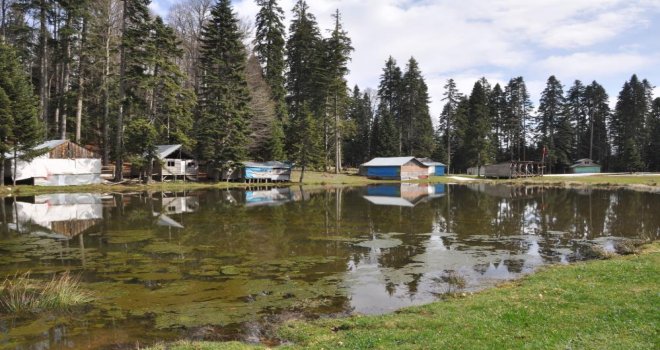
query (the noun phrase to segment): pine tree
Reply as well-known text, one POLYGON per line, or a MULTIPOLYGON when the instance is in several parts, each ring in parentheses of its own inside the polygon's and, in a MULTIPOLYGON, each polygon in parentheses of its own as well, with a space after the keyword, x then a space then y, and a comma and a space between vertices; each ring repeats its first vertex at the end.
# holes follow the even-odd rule
POLYGON ((492 139, 497 161, 503 160, 504 158, 502 145, 503 133, 502 135, 503 129, 502 127, 505 119, 506 109, 506 100, 504 92, 498 82, 493 88, 489 96, 489 104, 492 135, 492 139))
MULTIPOLYGON (((557 132, 558 128, 566 116, 565 114, 567 110, 562 83, 561 84, 554 75, 548 78, 545 89, 542 91, 538 112, 536 119, 536 132, 538 136, 539 149, 547 149, 547 157, 545 161, 549 164, 549 172, 552 172, 558 162, 558 147, 561 149, 572 149, 572 142, 567 145, 556 145, 555 142, 559 140, 557 132)), ((562 155, 563 160, 566 155, 562 155)))
POLYGON ((371 132, 373 121, 373 113, 371 105, 371 98, 367 92, 362 92, 356 84, 353 90, 349 111, 347 117, 347 125, 349 123, 351 132, 345 134, 346 138, 345 143, 345 161, 352 166, 357 166, 369 160, 371 147, 370 143, 371 139, 371 132))
POLYGON ((145 64, 148 60, 148 52, 145 48, 148 37, 144 34, 150 31, 150 19, 148 6, 151 0, 123 0, 122 32, 120 45, 119 92, 119 105, 115 133, 115 180, 120 182, 123 178, 124 134, 125 119, 129 121, 135 107, 144 101, 139 100, 138 90, 145 77, 145 64))
POLYGON ((495 156, 491 134, 489 114, 488 97, 487 91, 482 84, 482 80, 475 83, 468 102, 468 118, 467 129, 465 135, 465 153, 470 161, 465 165, 481 167, 482 165, 492 163, 495 156))
POLYGON ((287 117, 287 108, 285 100, 286 93, 284 72, 285 64, 285 27, 283 23, 284 17, 284 13, 282 9, 278 4, 277 0, 255 0, 260 9, 256 16, 255 25, 255 29, 254 50, 258 57, 263 69, 265 79, 270 87, 273 99, 277 105, 277 115, 281 123, 286 123, 287 117))
POLYGON ((374 143, 375 141, 374 153, 379 156, 396 156, 402 154, 401 107, 402 73, 395 60, 390 56, 387 60, 381 76, 378 91, 379 104, 377 109, 378 121, 378 133, 374 135, 374 143), (393 144, 396 147, 392 148, 393 144))
MULTIPOLYGON (((446 102, 442 112, 441 119, 445 128, 445 132, 446 150, 447 154, 446 158, 447 166, 447 173, 450 173, 452 160, 452 147, 456 142, 458 133, 459 134, 463 132, 456 129, 457 124, 456 115, 458 108, 458 106, 463 97, 456 87, 456 83, 453 79, 449 79, 444 87, 445 91, 443 101, 447 101, 446 102)), ((454 153, 457 148, 454 147, 454 153)))
MULTIPOLYGON (((42 132, 41 126, 37 117, 37 112, 36 100, 26 75, 23 71, 18 58, 14 50, 0 41, 0 117, 2 124, 0 128, 0 149, 4 151, 12 148, 14 163, 13 167, 15 172, 18 155, 22 154, 21 159, 25 160, 35 155, 29 151, 41 140, 42 132)), ((5 153, 0 151, 0 161, 4 172, 5 153)), ((4 185, 4 174, 0 175, 0 180, 4 185)))
POLYGON ((433 125, 429 111, 429 100, 428 89, 421 72, 417 61, 411 57, 406 67, 406 71, 402 78, 401 90, 400 125, 403 137, 403 154, 421 157, 429 157, 433 152, 434 143, 433 140, 433 125))
POLYGON ((510 80, 505 90, 507 106, 507 111, 504 122, 505 134, 505 141, 508 145, 510 155, 510 159, 526 160, 527 137, 530 133, 531 124, 530 119, 533 106, 523 78, 517 77, 510 80))
POLYGON ((650 114, 648 126, 649 132, 649 140, 647 148, 648 160, 647 158, 648 169, 651 171, 660 171, 660 97, 653 99, 652 109, 650 114))
POLYGON ((125 143, 127 155, 129 156, 132 166, 137 167, 145 171, 147 184, 151 182, 153 173, 154 163, 157 159, 156 147, 158 143, 158 132, 151 122, 144 118, 135 118, 130 121, 127 126, 125 135, 126 139, 125 143))
POLYGON ((618 170, 633 171, 640 171, 645 168, 644 153, 646 149, 645 145, 648 139, 645 126, 650 110, 650 103, 649 99, 651 87, 646 80, 640 81, 636 75, 633 75, 630 80, 625 83, 620 93, 611 122, 612 145, 616 156, 615 168, 618 170))
POLYGON ((291 155, 293 159, 301 168, 301 173, 299 182, 303 183, 305 170, 309 167, 317 167, 322 161, 322 145, 321 134, 319 129, 317 120, 305 104, 300 107, 301 117, 293 120, 292 130, 294 130, 291 141, 293 146, 291 155))
POLYGON ((211 11, 211 18, 204 28, 202 40, 202 78, 199 114, 195 127, 198 143, 198 153, 201 159, 209 161, 211 165, 216 167, 227 161, 243 161, 247 155, 249 128, 249 123, 252 113, 249 107, 250 97, 245 75, 246 52, 241 41, 241 34, 238 27, 238 21, 232 10, 230 0, 219 0, 211 11))
POLYGON ((346 76, 349 72, 347 65, 350 60, 350 54, 354 50, 351 45, 351 41, 341 22, 341 15, 338 9, 333 15, 335 24, 330 37, 325 40, 326 57, 327 57, 326 63, 328 80, 327 91, 329 103, 327 107, 331 110, 325 115, 331 115, 333 120, 333 125, 335 169, 335 173, 340 173, 342 165, 342 153, 341 149, 342 143, 343 116, 347 114, 348 102, 346 76))
POLYGON ((571 154, 572 158, 576 159, 587 158, 589 151, 588 122, 587 111, 587 107, 585 101, 585 88, 580 80, 575 80, 572 86, 567 93, 566 99, 567 113, 574 129, 574 150, 571 154))
POLYGON ((586 87, 584 95, 589 125, 588 135, 589 141, 589 158, 595 161, 605 169, 609 169, 609 163, 610 147, 607 126, 607 122, 610 117, 609 97, 603 87, 594 80, 590 85, 586 87))

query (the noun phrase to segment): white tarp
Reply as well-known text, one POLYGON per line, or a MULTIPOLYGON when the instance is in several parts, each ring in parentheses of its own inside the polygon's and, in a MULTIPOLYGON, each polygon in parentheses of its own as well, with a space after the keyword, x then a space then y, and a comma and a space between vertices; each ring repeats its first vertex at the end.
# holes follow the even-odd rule
MULTIPOLYGON (((70 180, 62 179, 63 175, 86 175, 74 177, 78 179, 73 183, 80 184, 87 184, 100 183, 101 167, 102 163, 100 159, 89 158, 67 159, 51 159, 46 155, 35 158, 29 162, 18 160, 16 168, 16 181, 32 178, 39 179, 46 179, 45 181, 40 181, 40 184, 69 184, 70 180), (53 178, 51 181, 47 179, 53 178)), ((13 161, 11 164, 11 176, 13 176, 13 161)))
POLYGON ((16 202, 16 214, 15 221, 21 226, 28 224, 34 224, 52 230, 52 222, 79 221, 101 219, 103 218, 103 208, 100 196, 91 194, 58 194, 54 195, 43 195, 35 196, 35 203, 16 202))

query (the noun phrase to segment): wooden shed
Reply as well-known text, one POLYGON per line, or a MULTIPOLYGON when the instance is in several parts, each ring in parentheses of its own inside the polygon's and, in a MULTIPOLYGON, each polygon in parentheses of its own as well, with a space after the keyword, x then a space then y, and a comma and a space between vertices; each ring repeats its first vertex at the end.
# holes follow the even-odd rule
POLYGON ((446 175, 446 165, 440 162, 435 161, 429 158, 415 158, 420 162, 428 167, 428 175, 431 176, 442 176, 446 175))
MULTIPOLYGON (((97 154, 69 140, 49 140, 34 147, 33 151, 39 155, 28 161, 19 159, 22 154, 17 153, 18 158, 16 162, 16 181, 31 181, 34 185, 45 186, 57 186, 80 185, 97 184, 101 183, 101 159, 97 154)), ((14 178, 14 153, 5 153, 5 176, 14 178)))
POLYGON ((491 165, 486 165, 484 173, 485 177, 494 178, 517 178, 541 176, 543 175, 544 166, 541 162, 525 161, 510 161, 491 165))
POLYGON ((181 144, 177 144, 173 145, 157 145, 157 155, 158 161, 154 165, 154 175, 160 179, 171 178, 175 180, 179 178, 183 179, 188 178, 196 178, 198 174, 199 170, 198 162, 196 161, 191 153, 184 150, 181 144))
POLYGON ((601 166, 590 159, 584 158, 585 159, 580 159, 576 161, 576 163, 570 166, 570 172, 573 173, 601 173, 601 166))
POLYGON ((428 167, 414 157, 384 157, 380 158, 375 158, 366 163, 362 164, 363 171, 367 177, 376 179, 399 180, 406 180, 428 178, 428 167))

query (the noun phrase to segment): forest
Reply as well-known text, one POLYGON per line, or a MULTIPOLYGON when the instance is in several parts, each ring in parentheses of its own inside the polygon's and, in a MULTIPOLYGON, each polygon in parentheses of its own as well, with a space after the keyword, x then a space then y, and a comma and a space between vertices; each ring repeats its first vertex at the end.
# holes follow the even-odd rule
POLYGON ((332 28, 320 28, 306 0, 298 0, 291 12, 291 23, 285 23, 284 9, 274 0, 255 0, 260 9, 252 21, 240 20, 229 0, 180 0, 164 19, 150 13, 148 0, 0 0, 0 160, 4 161, 5 152, 27 150, 45 139, 70 139, 98 151, 105 165, 115 164, 115 180, 121 181, 123 164, 152 167, 157 144, 182 144, 210 169, 219 169, 243 160, 283 160, 304 168, 338 172, 376 157, 408 155, 433 158, 447 164, 449 172, 462 173, 469 167, 509 160, 543 160, 551 172, 563 173, 576 159, 591 158, 608 171, 660 171, 660 98, 654 98, 652 83, 633 74, 623 85, 611 109, 610 96, 598 82, 573 81, 566 88, 556 76, 549 76, 537 107, 531 100, 523 77, 514 77, 504 86, 479 79, 468 94, 460 93, 453 78, 446 82, 444 95, 434 97, 443 101, 442 113, 434 119, 428 110, 431 97, 418 61, 413 56, 402 66, 392 57, 374 57, 374 67, 384 62, 377 88, 349 86, 347 79, 353 46, 338 9, 334 14, 332 28))

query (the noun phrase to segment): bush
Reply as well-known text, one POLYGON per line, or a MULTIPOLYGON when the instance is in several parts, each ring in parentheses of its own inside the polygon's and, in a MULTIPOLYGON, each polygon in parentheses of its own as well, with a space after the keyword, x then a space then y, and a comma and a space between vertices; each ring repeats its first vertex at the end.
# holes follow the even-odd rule
POLYGON ((51 310, 66 309, 73 306, 80 305, 90 302, 92 298, 91 294, 85 291, 81 290, 80 285, 79 278, 72 276, 67 272, 54 276, 51 280, 47 282, 31 279, 29 272, 21 275, 16 275, 12 278, 6 278, 0 287, 0 307, 4 312, 11 313, 34 313, 46 310, 51 310))

